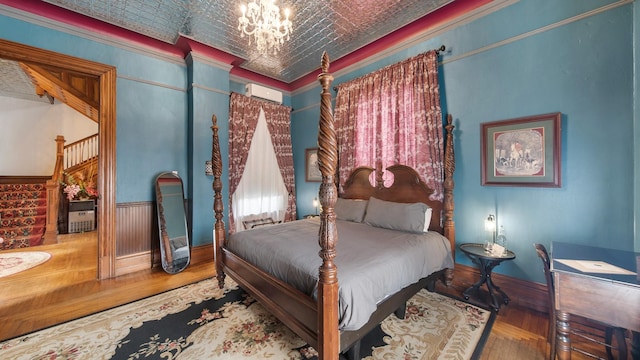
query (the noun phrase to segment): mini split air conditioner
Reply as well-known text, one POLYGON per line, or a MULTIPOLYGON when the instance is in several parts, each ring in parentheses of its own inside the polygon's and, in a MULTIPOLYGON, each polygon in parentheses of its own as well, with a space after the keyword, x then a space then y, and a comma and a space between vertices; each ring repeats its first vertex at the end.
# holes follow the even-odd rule
POLYGON ((283 97, 282 92, 269 88, 255 84, 246 84, 246 95, 248 96, 255 97, 267 100, 278 103, 278 104, 282 104, 283 97))

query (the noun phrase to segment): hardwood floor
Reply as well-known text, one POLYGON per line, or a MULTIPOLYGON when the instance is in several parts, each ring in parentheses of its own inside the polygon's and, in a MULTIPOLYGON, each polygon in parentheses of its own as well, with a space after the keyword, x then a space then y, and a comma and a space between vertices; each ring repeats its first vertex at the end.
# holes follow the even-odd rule
MULTIPOLYGON (((11 276, 0 278, 0 341, 21 335, 137 300, 211 277, 215 272, 214 263, 190 266, 180 274, 172 275, 165 273, 160 267, 106 280, 97 281, 97 242, 94 232, 80 234, 66 235, 59 239, 59 244, 41 246, 36 249, 52 253, 52 258, 45 263, 36 267, 11 276)), ((19 249, 10 251, 24 251, 19 249)))
MULTIPOLYGON (((547 332, 548 323, 546 313, 537 312, 527 308, 519 307, 515 303, 501 308, 497 315, 489 337, 486 342, 479 360, 496 360, 519 359, 536 360, 547 359, 548 355, 547 332)), ((467 288, 469 284, 456 284, 454 279, 454 284, 450 287, 438 286, 437 291, 462 298, 462 292, 467 288)))
MULTIPOLYGON (((8 339, 150 296, 213 276, 215 269, 214 264, 190 265, 184 272, 174 275, 166 274, 160 267, 108 280, 96 281, 97 244, 93 233, 66 235, 59 244, 42 246, 36 250, 49 251, 53 256, 48 262, 27 271, 0 279, 0 341, 8 339)), ((549 347, 546 342, 547 322, 546 314, 510 304, 500 310, 480 358, 488 360, 535 359, 546 359, 549 347)), ((461 296, 467 284, 454 284, 451 288, 438 287, 439 291, 461 296)), ((583 359, 579 355, 574 355, 574 359, 583 359)))
MULTIPOLYGON (((547 314, 511 303, 501 308, 497 315, 489 337, 486 342, 479 360, 526 359, 548 359, 549 351, 549 346, 547 342, 548 322, 547 314)), ((586 351, 602 359, 608 358, 603 345, 572 337, 572 345, 579 349, 586 351)), ((590 322, 586 319, 573 317, 571 325, 591 332, 595 339, 604 339, 604 329, 590 322)), ((454 277, 454 283, 451 287, 438 286, 437 291, 450 294, 462 298, 462 292, 472 284, 457 284, 454 277)), ((572 351, 572 360, 586 360, 595 358, 578 352, 572 351)), ((631 347, 630 339, 627 339, 627 359, 633 359, 630 353, 631 347)), ((614 359, 621 358, 614 350, 614 359)))

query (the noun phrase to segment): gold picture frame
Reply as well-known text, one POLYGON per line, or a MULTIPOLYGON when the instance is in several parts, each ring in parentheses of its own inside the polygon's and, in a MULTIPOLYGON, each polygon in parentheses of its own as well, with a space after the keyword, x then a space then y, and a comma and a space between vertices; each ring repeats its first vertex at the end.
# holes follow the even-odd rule
POLYGON ((318 148, 307 148, 305 155, 305 173, 307 182, 322 182, 322 175, 319 169, 318 164, 318 148))

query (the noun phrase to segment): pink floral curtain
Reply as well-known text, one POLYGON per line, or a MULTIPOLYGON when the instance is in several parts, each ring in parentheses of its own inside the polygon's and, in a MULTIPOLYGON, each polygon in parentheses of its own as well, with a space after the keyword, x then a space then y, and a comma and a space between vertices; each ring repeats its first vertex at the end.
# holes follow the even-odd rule
MULTIPOLYGON (((229 124, 229 208, 233 206, 231 199, 236 190, 244 172, 251 144, 258 120, 260 109, 264 111, 272 142, 281 174, 288 192, 288 203, 285 216, 285 221, 296 220, 295 185, 290 127, 290 117, 291 107, 270 103, 252 98, 233 92, 230 99, 229 124)), ((235 223, 232 210, 229 214, 229 229, 235 229, 235 223)))
MULTIPOLYGON (((351 170, 358 166, 377 166, 380 162, 383 169, 393 164, 401 164, 413 167, 421 177, 434 191, 432 198, 436 200, 443 200, 443 172, 444 150, 443 127, 439 93, 437 55, 436 51, 429 51, 338 86, 335 109, 335 117, 338 140, 339 162, 338 167, 340 184, 343 184, 351 170)), ((389 185, 392 179, 385 179, 385 185, 389 185)))

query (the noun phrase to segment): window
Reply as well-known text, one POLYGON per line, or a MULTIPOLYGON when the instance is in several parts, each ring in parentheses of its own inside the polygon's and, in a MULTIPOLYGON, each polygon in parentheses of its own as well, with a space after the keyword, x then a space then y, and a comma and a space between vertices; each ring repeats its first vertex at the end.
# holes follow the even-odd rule
POLYGON ((244 230, 243 221, 249 221, 264 218, 272 218, 276 223, 284 220, 288 199, 288 192, 282 177, 268 130, 264 111, 261 109, 253 138, 250 147, 246 165, 241 179, 236 190, 232 196, 233 212, 235 220, 235 232, 244 230))

